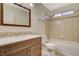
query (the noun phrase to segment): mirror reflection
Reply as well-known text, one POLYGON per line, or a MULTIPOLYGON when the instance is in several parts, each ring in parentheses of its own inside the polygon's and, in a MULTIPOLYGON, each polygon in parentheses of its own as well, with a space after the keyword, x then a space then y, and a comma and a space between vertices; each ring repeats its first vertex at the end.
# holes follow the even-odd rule
POLYGON ((30 9, 26 9, 28 8, 22 6, 21 4, 13 3, 14 4, 8 3, 4 3, 3 6, 3 24, 8 24, 19 25, 30 26, 30 9))

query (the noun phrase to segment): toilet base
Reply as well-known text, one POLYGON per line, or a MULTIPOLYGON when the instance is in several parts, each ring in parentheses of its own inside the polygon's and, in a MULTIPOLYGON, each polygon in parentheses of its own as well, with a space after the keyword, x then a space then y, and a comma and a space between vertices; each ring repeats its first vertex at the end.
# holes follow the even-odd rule
POLYGON ((55 56, 55 51, 47 50, 49 49, 45 46, 43 46, 42 49, 42 56, 55 56))

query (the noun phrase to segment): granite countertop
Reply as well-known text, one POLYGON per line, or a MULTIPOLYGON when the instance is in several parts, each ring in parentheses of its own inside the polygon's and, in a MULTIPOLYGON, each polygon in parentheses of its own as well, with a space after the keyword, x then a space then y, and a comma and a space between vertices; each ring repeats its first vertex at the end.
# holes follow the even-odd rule
POLYGON ((22 36, 24 35, 16 36, 12 37, 0 38, 0 46, 1 46, 9 44, 14 43, 21 41, 27 40, 38 37, 41 37, 38 35, 29 34, 30 35, 26 35, 22 36))

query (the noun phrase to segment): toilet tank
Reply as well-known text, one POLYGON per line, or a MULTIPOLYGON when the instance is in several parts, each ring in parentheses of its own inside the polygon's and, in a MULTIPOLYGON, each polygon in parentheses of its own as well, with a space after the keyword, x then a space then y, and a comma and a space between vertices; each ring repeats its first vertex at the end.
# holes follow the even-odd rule
POLYGON ((42 43, 44 43, 48 42, 47 35, 41 35, 42 39, 42 43))

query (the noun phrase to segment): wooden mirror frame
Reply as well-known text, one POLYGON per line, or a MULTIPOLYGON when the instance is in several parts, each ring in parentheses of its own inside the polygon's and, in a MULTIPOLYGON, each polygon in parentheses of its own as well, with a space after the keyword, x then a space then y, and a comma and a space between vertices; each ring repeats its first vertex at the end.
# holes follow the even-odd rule
POLYGON ((17 3, 12 3, 18 6, 28 10, 29 12, 29 25, 23 25, 11 24, 4 24, 3 19, 4 21, 4 16, 3 11, 4 13, 3 8, 3 3, 0 3, 0 25, 5 26, 14 26, 27 27, 31 27, 31 9, 25 7, 17 3))

